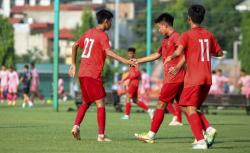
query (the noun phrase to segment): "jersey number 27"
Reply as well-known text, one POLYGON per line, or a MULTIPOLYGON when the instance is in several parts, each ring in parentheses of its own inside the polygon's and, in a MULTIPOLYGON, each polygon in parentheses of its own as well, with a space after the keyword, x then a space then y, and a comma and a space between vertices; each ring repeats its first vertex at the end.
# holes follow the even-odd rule
POLYGON ((89 58, 91 54, 92 48, 94 43, 94 39, 85 38, 84 45, 84 49, 82 54, 82 58, 89 58))

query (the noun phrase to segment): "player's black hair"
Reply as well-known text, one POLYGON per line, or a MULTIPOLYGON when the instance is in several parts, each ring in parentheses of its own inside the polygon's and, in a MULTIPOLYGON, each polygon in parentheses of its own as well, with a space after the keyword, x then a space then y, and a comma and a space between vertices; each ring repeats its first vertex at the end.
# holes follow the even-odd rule
POLYGON ((191 19, 194 23, 201 24, 204 18, 206 12, 205 8, 201 5, 192 5, 188 10, 188 14, 191 19))
POLYGON ((212 70, 212 74, 215 74, 217 72, 214 70, 212 70))
POLYGON ((15 68, 12 64, 10 67, 10 69, 15 70, 15 68))
POLYGON ((135 53, 136 51, 137 50, 133 47, 129 47, 127 51, 130 52, 131 52, 135 53))
POLYGON ((96 13, 96 16, 98 24, 102 24, 105 20, 105 19, 110 20, 113 18, 113 14, 109 11, 105 9, 103 9, 101 10, 96 13))
POLYGON ((29 69, 29 65, 25 64, 24 67, 24 68, 29 69))
POLYGON ((167 23, 171 26, 173 26, 174 18, 171 14, 167 13, 162 13, 155 21, 155 23, 159 23, 163 21, 167 23))
POLYGON ((144 72, 146 72, 146 69, 144 68, 141 70, 144 72))

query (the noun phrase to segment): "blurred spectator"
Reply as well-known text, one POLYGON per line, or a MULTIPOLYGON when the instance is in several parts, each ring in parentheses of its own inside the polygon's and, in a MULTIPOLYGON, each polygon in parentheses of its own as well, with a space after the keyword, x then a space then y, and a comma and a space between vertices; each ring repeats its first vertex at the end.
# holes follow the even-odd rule
POLYGON ((250 93, 250 75, 247 74, 245 70, 241 70, 240 79, 238 83, 241 87, 241 93, 247 97, 247 99, 249 99, 250 93))
POLYGON ((30 95, 30 87, 32 76, 30 70, 29 72, 29 67, 28 65, 24 65, 24 71, 21 75, 20 82, 22 82, 23 94, 23 98, 24 98, 23 102, 22 107, 25 108, 27 104, 29 107, 33 107, 33 103, 31 101, 29 95, 30 97, 29 93, 30 95))
POLYGON ((40 80, 39 75, 36 68, 35 67, 35 63, 32 63, 30 64, 31 68, 31 73, 32 77, 31 82, 31 100, 34 104, 35 97, 38 97, 44 104, 45 102, 44 96, 41 95, 39 89, 40 84, 40 80))
POLYGON ((146 72, 146 69, 144 68, 142 69, 141 78, 142 82, 141 83, 141 100, 144 101, 148 106, 150 102, 150 94, 149 96, 150 88, 150 78, 146 72))
POLYGON ((16 105, 17 93, 19 83, 19 79, 18 74, 15 70, 13 66, 12 67, 11 65, 10 70, 8 74, 8 105, 14 105, 12 106, 16 105))
POLYGON ((8 73, 7 69, 5 65, 2 65, 0 73, 0 97, 2 104, 6 98, 6 94, 5 93, 7 92, 8 88, 8 73))

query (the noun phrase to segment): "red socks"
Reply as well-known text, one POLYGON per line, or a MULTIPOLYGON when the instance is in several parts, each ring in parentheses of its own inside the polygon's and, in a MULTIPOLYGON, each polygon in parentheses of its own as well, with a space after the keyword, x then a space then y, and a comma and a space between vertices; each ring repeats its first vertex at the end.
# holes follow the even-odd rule
POLYGON ((97 108, 97 114, 98 128, 98 134, 103 134, 104 136, 105 130, 105 126, 106 118, 106 114, 105 107, 101 107, 97 108))
POLYGON ((155 114, 154 112, 154 116, 151 123, 151 127, 150 131, 155 132, 153 133, 157 133, 158 130, 164 118, 165 109, 156 109, 155 114))
POLYGON ((179 105, 177 105, 179 104, 175 102, 174 104, 175 106, 175 116, 177 116, 177 121, 180 123, 182 123, 182 112, 179 105))
POLYGON ((76 125, 80 126, 81 123, 84 117, 86 112, 88 109, 90 105, 85 103, 84 101, 83 104, 79 107, 76 118, 75 119, 74 125, 76 125))
POLYGON ((171 113, 174 117, 175 115, 175 110, 172 105, 173 104, 169 103, 167 105, 167 109, 169 113, 171 113))
POLYGON ((210 125, 204 114, 200 112, 197 112, 200 118, 202 125, 204 131, 206 131, 207 128, 211 126, 210 125))
POLYGON ((149 108, 148 107, 144 102, 139 101, 136 103, 137 105, 138 106, 144 110, 144 111, 148 111, 149 108))
POLYGON ((131 110, 131 103, 130 102, 126 102, 125 107, 125 115, 128 115, 129 117, 131 110))
POLYGON ((188 120, 194 136, 195 137, 197 141, 204 139, 203 133, 202 130, 202 125, 201 120, 198 114, 199 113, 194 113, 190 115, 188 115, 188 120))

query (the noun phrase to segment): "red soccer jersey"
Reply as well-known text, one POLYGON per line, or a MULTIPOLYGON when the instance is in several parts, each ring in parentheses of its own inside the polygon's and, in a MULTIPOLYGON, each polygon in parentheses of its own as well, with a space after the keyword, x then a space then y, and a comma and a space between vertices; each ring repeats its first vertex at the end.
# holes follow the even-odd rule
MULTIPOLYGON (((170 36, 165 38, 162 42, 161 46, 158 51, 159 55, 160 53, 163 59, 163 63, 164 62, 166 58, 172 54, 176 50, 177 46, 177 42, 179 38, 179 34, 177 32, 173 32, 170 36)), ((164 65, 164 83, 175 83, 182 82, 184 81, 185 71, 183 67, 180 70, 176 75, 172 75, 168 73, 170 67, 176 66, 180 60, 181 58, 182 57, 178 57, 176 58, 167 64, 164 65)))
POLYGON ((130 66, 129 71, 129 77, 128 75, 129 78, 128 79, 130 80, 128 86, 132 86, 131 85, 135 86, 139 86, 139 82, 141 74, 139 69, 139 65, 138 64, 135 66, 130 66))
POLYGON ((181 35, 178 45, 182 45, 184 48, 185 56, 187 64, 187 68, 185 77, 184 82, 184 87, 188 87, 193 86, 206 84, 211 85, 212 81, 211 76, 211 54, 218 54, 221 49, 220 45, 219 45, 211 32, 202 27, 195 27, 197 28, 193 28, 186 32, 181 35))
POLYGON ((110 48, 109 39, 108 35, 103 31, 95 28, 93 28, 84 33, 82 37, 77 41, 78 46, 83 49, 82 53, 82 57, 79 69, 78 77, 90 77, 96 79, 101 80, 102 71, 103 69, 106 57, 106 53, 105 50, 109 48, 110 48))

